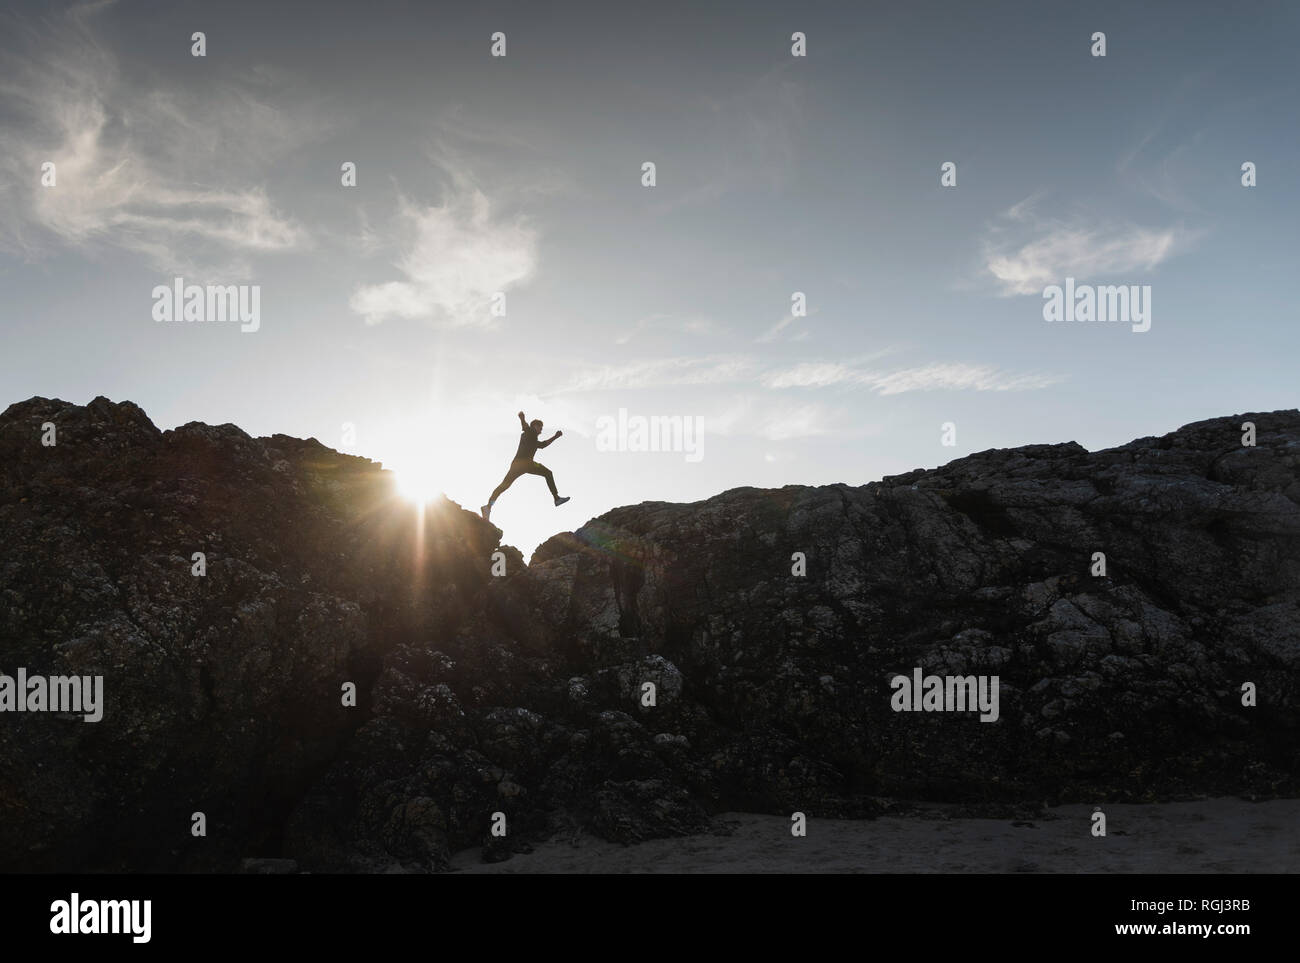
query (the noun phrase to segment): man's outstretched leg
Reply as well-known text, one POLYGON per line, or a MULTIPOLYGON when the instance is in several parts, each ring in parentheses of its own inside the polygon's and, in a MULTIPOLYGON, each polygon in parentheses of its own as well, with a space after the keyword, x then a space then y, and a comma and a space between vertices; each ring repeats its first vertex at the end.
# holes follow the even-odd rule
POLYGON ((525 472, 527 466, 518 462, 513 462, 505 477, 492 493, 487 504, 481 507, 482 517, 486 520, 490 520, 490 512, 495 502, 513 483, 517 478, 525 472))
POLYGON ((557 490, 551 470, 545 466, 539 463, 533 462, 529 467, 524 470, 528 473, 539 475, 544 478, 553 497, 556 506, 562 505, 570 499, 568 496, 560 497, 557 490))

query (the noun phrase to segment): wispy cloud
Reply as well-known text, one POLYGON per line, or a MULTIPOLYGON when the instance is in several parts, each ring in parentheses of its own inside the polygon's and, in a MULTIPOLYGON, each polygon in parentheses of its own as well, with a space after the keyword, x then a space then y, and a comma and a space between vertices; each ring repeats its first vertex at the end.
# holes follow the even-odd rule
POLYGON ((765 438, 772 441, 781 441, 830 434, 834 429, 826 413, 819 405, 802 405, 782 410, 764 419, 760 426, 760 434, 765 438))
POLYGON ((1141 272, 1149 272, 1192 242, 1198 233, 1180 225, 1158 228, 1144 227, 1124 221, 1110 221, 1073 214, 1062 217, 1047 217, 1039 214, 1039 197, 1031 197, 1009 208, 990 229, 983 242, 983 268, 995 278, 1003 295, 1041 294, 1043 288, 1068 276, 1082 279, 1106 275, 1126 280, 1141 272))
POLYGON ((506 124, 481 113, 468 111, 462 103, 455 103, 444 107, 429 106, 438 112, 429 120, 429 130, 424 150, 432 166, 462 186, 480 184, 496 203, 510 204, 582 193, 583 186, 575 173, 557 160, 550 145, 555 133, 547 128, 544 118, 536 118, 532 125, 506 124))
POLYGON ((861 372, 856 371, 852 366, 835 362, 803 362, 787 368, 769 372, 764 378, 764 384, 771 389, 823 387, 851 382, 861 384, 861 372))
POLYGON ((427 320, 452 326, 487 325, 495 321, 489 309, 492 297, 532 278, 537 268, 537 234, 520 218, 506 219, 495 217, 487 195, 458 177, 441 204, 423 206, 401 201, 397 226, 410 237, 409 244, 395 265, 403 279, 359 287, 350 300, 351 309, 364 316, 367 325, 393 318, 427 320))
POLYGON ((357 216, 358 220, 358 227, 350 236, 351 245, 356 252, 363 257, 371 257, 383 249, 384 240, 380 234, 372 228, 370 221, 364 209, 359 207, 357 216))
POLYGON ((655 387, 735 383, 752 380, 760 370, 752 359, 740 356, 715 356, 711 357, 681 357, 649 360, 625 365, 596 365, 581 370, 555 390, 556 394, 571 392, 649 388, 655 387))
POLYGON ((113 6, 103 3, 73 8, 59 18, 32 27, 12 19, 5 48, 6 74, 0 85, 0 104, 10 119, 0 131, 0 205, 7 213, 0 225, 0 248, 33 259, 61 247, 89 251, 114 246, 139 253, 159 269, 241 276, 248 274, 247 255, 300 248, 311 242, 307 230, 277 210, 264 188, 239 177, 248 156, 218 149, 235 142, 251 144, 257 161, 276 156, 302 140, 308 124, 287 117, 258 100, 256 86, 213 83, 198 94, 144 88, 125 79, 114 54, 95 40, 94 22, 113 6), (51 188, 39 184, 43 163, 53 162, 57 181, 51 188))
POLYGON ((846 361, 814 361, 776 367, 761 364, 754 358, 742 355, 655 359, 623 365, 602 365, 583 368, 565 382, 546 393, 559 395, 574 392, 645 389, 694 385, 749 384, 779 391, 786 389, 816 389, 832 387, 866 388, 882 395, 935 390, 1010 391, 1038 390, 1060 382, 1063 378, 1053 374, 1007 372, 991 365, 960 362, 940 362, 888 369, 869 367, 868 363, 890 352, 886 350, 846 361))
MULTIPOLYGON (((757 343, 770 343, 782 338, 784 332, 799 319, 789 312, 763 333, 753 340, 757 343)), ((784 340, 795 341, 806 340, 810 334, 807 330, 784 334, 784 340)), ((817 313, 814 308, 808 315, 817 313)))
POLYGON ((683 316, 664 314, 655 314, 640 319, 616 337, 614 343, 621 345, 629 342, 638 334, 651 330, 696 336, 703 336, 720 334, 725 330, 718 322, 711 318, 700 316, 683 316))
POLYGON ((1215 143, 1228 143, 1240 136, 1233 126, 1252 116, 1264 116, 1295 96, 1285 85, 1251 85, 1248 92, 1225 85, 1225 73, 1232 71, 1230 48, 1222 48, 1217 56, 1201 62, 1191 72, 1163 77, 1152 99, 1160 106, 1148 115, 1134 118, 1134 144, 1117 159, 1115 170, 1120 181, 1132 191, 1152 197, 1181 214, 1203 217, 1206 213, 1207 188, 1215 181, 1201 160, 1215 143))
POLYGON ((763 380, 767 387, 778 389, 793 388, 823 388, 837 385, 865 387, 882 395, 891 395, 914 391, 948 390, 1017 391, 1041 389, 1060 382, 1062 378, 1054 375, 1033 373, 1019 374, 1004 372, 993 366, 954 362, 935 363, 887 371, 868 369, 852 364, 833 362, 816 362, 799 364, 767 374, 763 380))
POLYGON ((1037 390, 1048 387, 1063 380, 1059 376, 1032 373, 1026 374, 1007 373, 991 366, 960 363, 940 363, 904 369, 874 377, 869 383, 872 389, 883 395, 890 395, 913 391, 944 390, 1009 391, 1037 390))
POLYGON ((398 279, 358 286, 350 300, 350 307, 372 325, 391 319, 425 320, 446 327, 491 326, 497 319, 490 310, 493 296, 528 282, 537 274, 539 233, 527 218, 512 213, 528 202, 571 190, 570 175, 547 164, 544 152, 517 129, 473 119, 458 104, 440 108, 428 121, 427 138, 423 146, 428 169, 439 183, 437 203, 422 203, 400 196, 392 222, 381 230, 371 227, 377 217, 364 215, 355 242, 367 256, 382 252, 394 255, 398 279))

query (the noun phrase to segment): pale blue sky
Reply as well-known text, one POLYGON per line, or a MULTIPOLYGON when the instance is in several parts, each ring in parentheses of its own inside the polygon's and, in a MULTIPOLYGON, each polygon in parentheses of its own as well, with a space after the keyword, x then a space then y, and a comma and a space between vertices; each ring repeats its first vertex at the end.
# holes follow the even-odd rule
POLYGON ((254 435, 284 432, 342 447, 342 423, 355 424, 354 452, 432 476, 457 502, 477 510, 513 455, 520 406, 566 436, 541 456, 573 502, 555 510, 538 478, 521 479, 493 513, 507 540, 525 550, 620 503, 700 499, 734 486, 864 482, 991 447, 1073 440, 1097 449, 1215 415, 1295 406, 1300 337, 1294 287, 1300 158, 1300 8, 1293 4, 894 4, 421 4, 114 3, 74 7, 9 5, 0 34, 0 261, 3 405, 35 395, 137 401, 163 429, 192 420, 235 423, 254 435), (261 329, 152 321, 151 290, 179 273, 194 283, 261 285, 261 329), (1041 289, 1068 276, 1093 284, 1150 284, 1153 326, 1044 323, 1041 289), (705 456, 597 451, 596 420, 618 413, 702 417, 705 456), (484 299, 506 291, 507 316, 492 319, 484 299), (788 318, 793 291, 807 294, 808 317, 788 318), (957 163, 958 187, 939 187, 942 162, 957 163), (807 34, 808 57, 790 57, 791 32, 807 34), (358 164, 358 187, 340 186, 342 162, 358 164), (494 30, 506 32, 507 57, 488 56, 494 30), (58 185, 40 187, 42 161, 57 163, 58 185), (192 31, 206 31, 207 57, 190 56, 192 31), (1092 32, 1107 33, 1107 57, 1090 56, 1092 32), (1241 187, 1242 162, 1257 164, 1258 187, 1241 187), (642 162, 657 164, 658 186, 641 187, 642 162), (957 424, 957 446, 939 445, 943 422, 957 424))

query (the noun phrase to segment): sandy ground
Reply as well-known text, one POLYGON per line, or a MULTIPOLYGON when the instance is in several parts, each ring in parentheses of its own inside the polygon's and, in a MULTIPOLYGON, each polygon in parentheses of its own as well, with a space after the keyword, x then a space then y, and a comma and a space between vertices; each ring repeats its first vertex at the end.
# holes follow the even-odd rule
POLYGON ((732 812, 715 818, 713 833, 626 846, 583 835, 571 840, 552 840, 498 864, 481 863, 479 849, 461 851, 453 858, 452 871, 472 873, 759 873, 766 872, 969 873, 1247 873, 1300 871, 1300 799, 1253 803, 1234 798, 1193 802, 1105 806, 1107 837, 1095 839, 1090 833, 1092 805, 1059 806, 1032 820, 949 818, 940 808, 923 816, 892 816, 869 820, 808 820, 806 838, 792 837, 788 818, 732 812))

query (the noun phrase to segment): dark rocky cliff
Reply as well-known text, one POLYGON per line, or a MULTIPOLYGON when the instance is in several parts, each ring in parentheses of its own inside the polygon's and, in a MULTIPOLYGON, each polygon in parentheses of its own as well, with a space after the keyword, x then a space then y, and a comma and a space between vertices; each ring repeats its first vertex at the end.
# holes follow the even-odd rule
POLYGON ((38 398, 10 406, 0 422, 0 673, 103 675, 107 708, 97 724, 47 713, 0 713, 0 870, 227 870, 248 856, 290 856, 305 870, 441 869, 451 848, 481 844, 490 859, 542 837, 585 830, 622 841, 700 831, 720 809, 867 817, 902 800, 943 800, 995 808, 1027 803, 1300 793, 1300 412, 1225 416, 1093 454, 1072 443, 990 451, 868 485, 733 490, 694 505, 648 503, 620 508, 543 544, 528 566, 507 546, 504 577, 492 575, 500 531, 446 500, 419 516, 375 463, 282 435, 253 439, 236 427, 193 424, 160 433, 136 405, 97 399, 85 407, 38 398), (939 674, 1000 676, 1000 719, 987 725, 968 713, 893 713, 889 678, 917 666, 939 674), (489 836, 493 812, 506 814, 508 836, 489 836), (1257 446, 1241 445, 1241 422, 1257 424, 1257 446), (191 835, 191 813, 206 814, 207 836, 191 835), (1258 687, 1258 706, 1242 706, 1242 683, 1258 687), (1106 576, 1091 575, 1093 552, 1106 553, 1106 576), (657 705, 641 705, 642 683, 655 683, 657 705), (206 576, 191 574, 193 552, 206 553, 206 576), (43 423, 57 425, 57 445, 41 445, 43 423), (357 685, 357 707, 342 705, 345 682, 357 685), (806 576, 791 574, 795 552, 806 556, 806 576))

